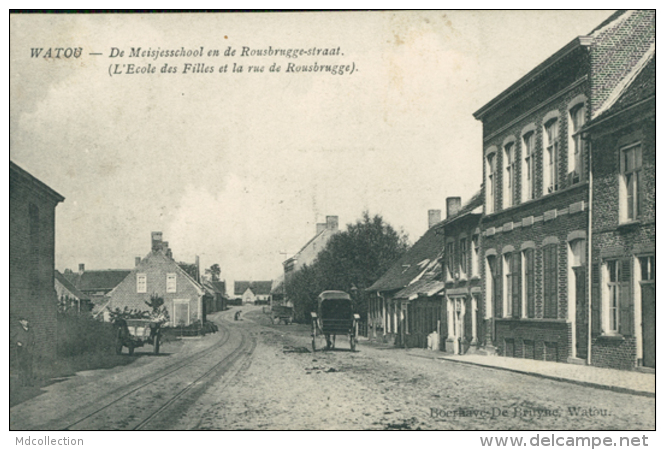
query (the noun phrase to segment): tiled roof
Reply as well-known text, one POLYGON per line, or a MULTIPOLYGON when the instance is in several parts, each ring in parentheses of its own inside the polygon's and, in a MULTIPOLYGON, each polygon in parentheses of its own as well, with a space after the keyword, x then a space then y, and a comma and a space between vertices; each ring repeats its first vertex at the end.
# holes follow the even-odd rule
POLYGON ((85 271, 82 273, 71 273, 64 276, 77 288, 82 291, 99 291, 110 290, 114 288, 128 276, 131 270, 95 270, 85 271))
POLYGON ((439 260, 442 255, 444 244, 444 227, 453 221, 472 212, 482 205, 482 199, 479 191, 461 208, 458 214, 431 227, 383 276, 366 290, 371 291, 392 291, 404 288, 421 280, 430 281, 442 272, 439 260))
POLYGON ((235 281, 234 286, 234 295, 242 295, 249 287, 255 295, 269 295, 271 291, 272 281, 235 281))
POLYGON ((61 273, 57 270, 54 270, 55 279, 56 279, 69 291, 77 298, 81 300, 90 300, 89 296, 83 293, 77 288, 61 273))
POLYGON ((226 295, 226 286, 225 281, 212 281, 210 284, 216 291, 217 292, 223 295, 226 295))
POLYGON ((416 298, 420 295, 431 296, 441 291, 445 288, 445 284, 443 281, 432 279, 430 280, 422 279, 401 290, 394 295, 394 299, 399 299, 412 300, 416 298))

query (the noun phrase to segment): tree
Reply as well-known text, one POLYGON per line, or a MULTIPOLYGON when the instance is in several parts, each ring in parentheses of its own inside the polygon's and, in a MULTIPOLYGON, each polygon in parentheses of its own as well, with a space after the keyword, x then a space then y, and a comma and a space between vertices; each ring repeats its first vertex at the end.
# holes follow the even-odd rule
POLYGON ((408 248, 408 237, 402 232, 398 232, 379 215, 371 217, 369 212, 364 212, 362 218, 354 224, 349 224, 346 230, 332 236, 325 248, 319 255, 311 267, 304 267, 289 278, 286 289, 288 297, 293 301, 297 320, 307 320, 309 311, 314 310, 312 302, 321 291, 332 289, 345 291, 351 294, 355 303, 355 309, 364 319, 368 311, 364 291, 383 275, 395 261, 405 253, 408 248))
POLYGON ((219 281, 220 273, 221 275, 221 270, 219 264, 215 263, 208 270, 211 276, 211 281, 219 281))

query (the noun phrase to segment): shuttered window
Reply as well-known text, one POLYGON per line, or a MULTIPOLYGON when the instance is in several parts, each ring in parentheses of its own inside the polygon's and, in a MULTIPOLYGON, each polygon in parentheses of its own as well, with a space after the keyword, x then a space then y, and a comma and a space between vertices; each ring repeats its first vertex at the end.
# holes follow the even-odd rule
POLYGON ((558 318, 558 274, 557 245, 552 244, 544 247, 542 251, 543 255, 543 318, 558 318))
POLYGON ((606 276, 603 297, 603 331, 608 334, 620 334, 625 336, 629 336, 633 335, 633 300, 631 284, 632 277, 631 262, 631 258, 624 258, 620 259, 605 260, 605 272, 606 276))
POLYGON ((524 289, 526 309, 526 316, 529 318, 535 318, 535 272, 534 249, 530 248, 523 251, 524 263, 524 289))

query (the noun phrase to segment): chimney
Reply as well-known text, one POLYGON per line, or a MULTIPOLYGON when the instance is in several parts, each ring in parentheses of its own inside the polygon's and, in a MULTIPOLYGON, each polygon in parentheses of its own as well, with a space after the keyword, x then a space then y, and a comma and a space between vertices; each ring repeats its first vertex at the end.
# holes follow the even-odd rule
POLYGON ((326 225, 327 229, 334 231, 338 231, 338 216, 326 216, 326 225))
POLYGON ((317 235, 323 231, 327 229, 327 223, 317 223, 316 226, 316 233, 317 235))
POLYGON ((428 228, 430 228, 435 225, 441 221, 441 210, 428 210, 428 228))
POLYGON ((447 216, 447 220, 457 215, 461 208, 461 197, 447 197, 446 200, 447 216))
POLYGON ((157 252, 162 250, 162 232, 160 231, 155 231, 151 233, 151 247, 153 252, 157 252))
POLYGON ((200 260, 198 255, 196 255, 195 258, 195 263, 197 270, 196 282, 200 282, 200 260))
POLYGON ((139 265, 141 261, 141 257, 137 256, 136 258, 135 256, 135 266, 138 266, 139 265))
POLYGON ((83 274, 85 271, 85 265, 82 263, 80 263, 78 267, 78 270, 79 274, 83 274))

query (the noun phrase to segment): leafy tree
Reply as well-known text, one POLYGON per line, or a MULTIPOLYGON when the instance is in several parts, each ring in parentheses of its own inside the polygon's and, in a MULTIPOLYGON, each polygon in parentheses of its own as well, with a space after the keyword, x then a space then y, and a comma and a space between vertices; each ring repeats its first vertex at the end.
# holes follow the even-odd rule
POLYGON ((211 276, 211 280, 214 281, 219 281, 220 273, 221 275, 221 270, 219 264, 215 263, 208 270, 211 276))
POLYGON ((200 278, 199 275, 199 269, 197 265, 195 264, 191 264, 184 262, 178 262, 178 266, 184 270, 191 278, 198 282, 200 278))
POLYGON ((321 291, 331 289, 347 291, 353 297, 356 311, 365 319, 367 311, 367 303, 364 290, 370 286, 389 269, 393 262, 403 255, 408 248, 408 237, 402 232, 398 232, 379 215, 371 217, 369 212, 364 212, 362 218, 353 224, 349 224, 346 230, 332 236, 324 250, 320 252, 312 267, 304 267, 290 277, 286 285, 287 295, 294 304, 295 319, 299 321, 308 320, 309 313, 314 307, 313 301, 321 291))

